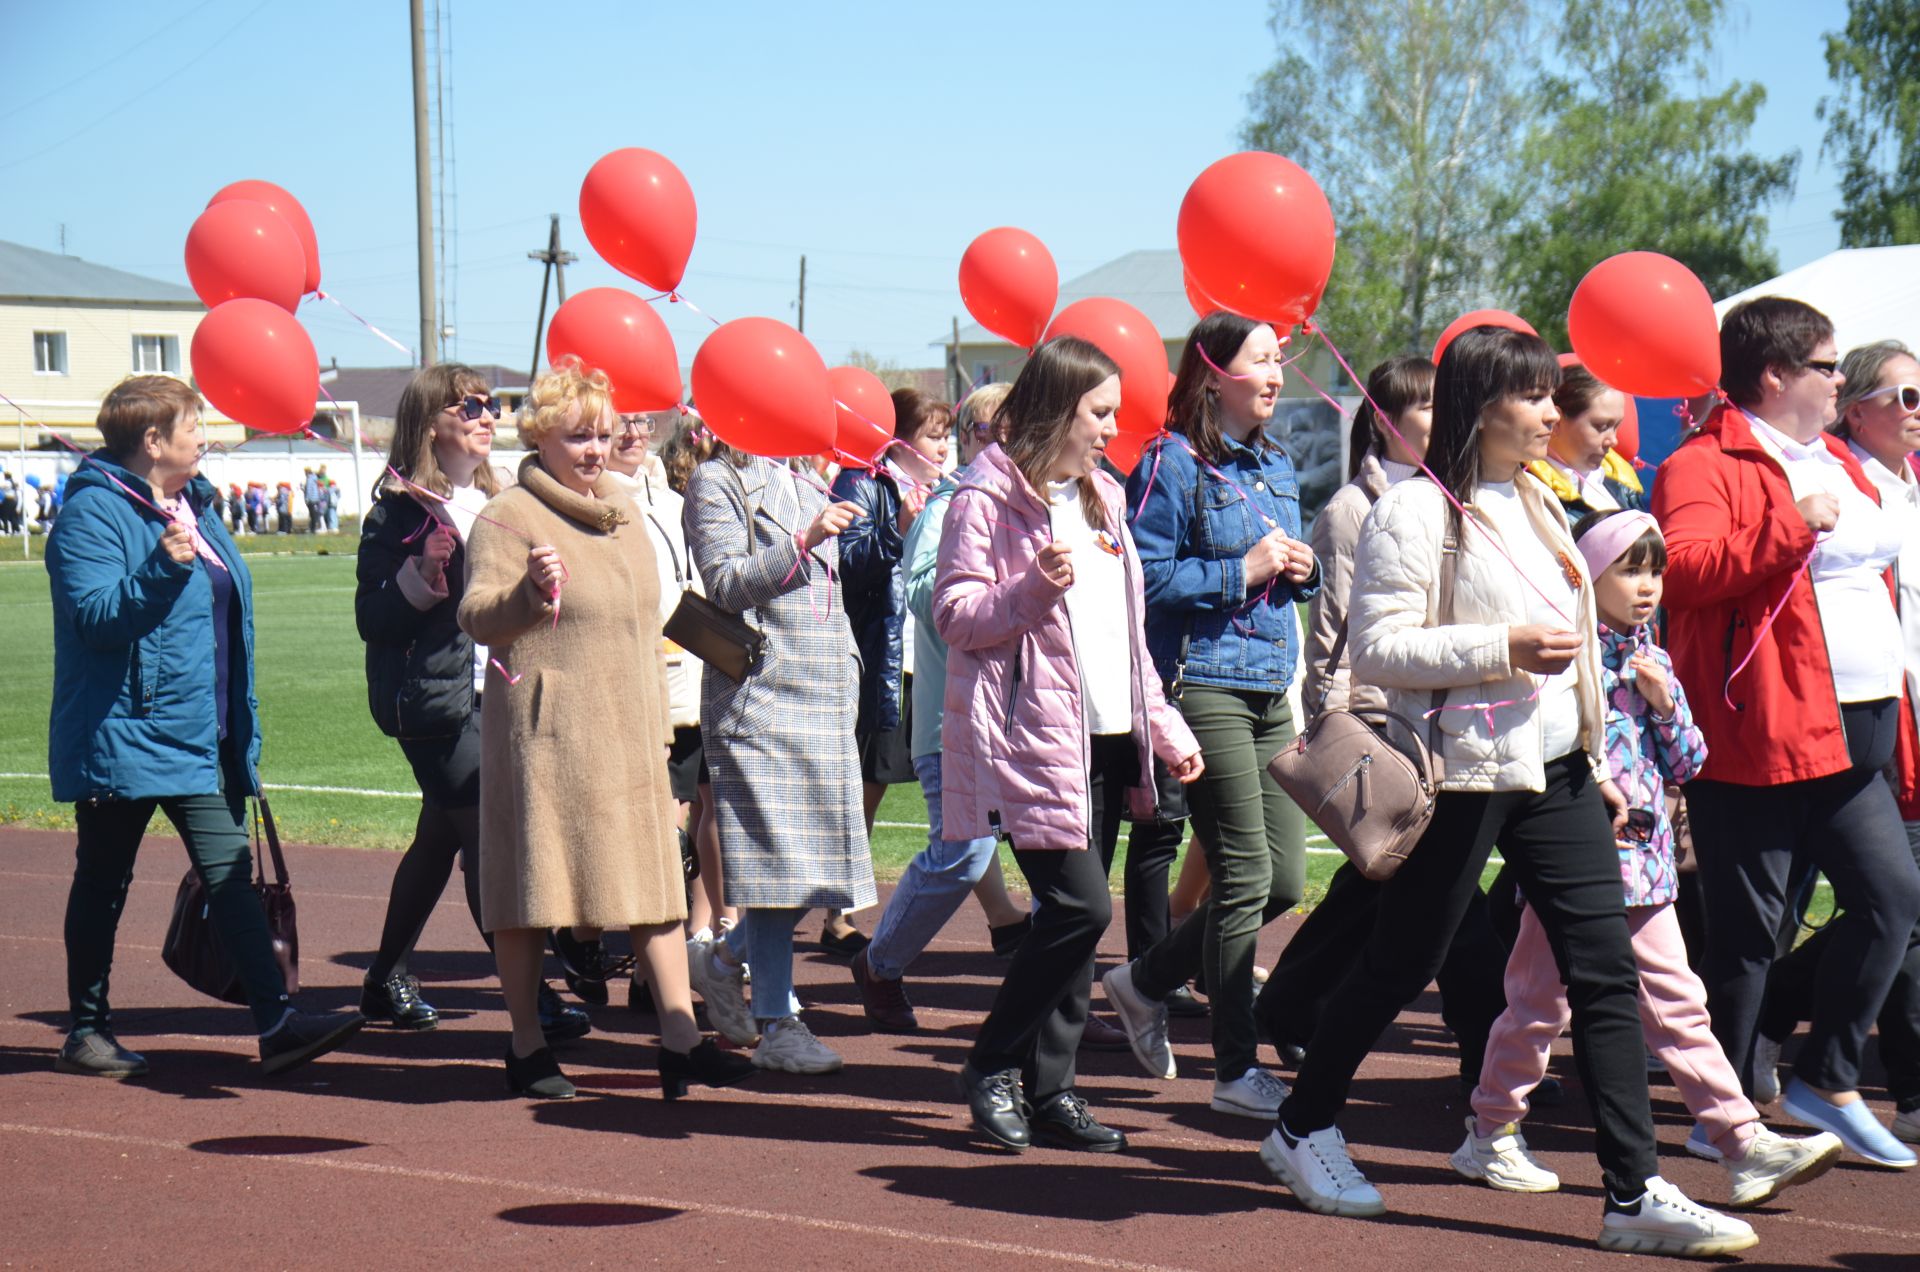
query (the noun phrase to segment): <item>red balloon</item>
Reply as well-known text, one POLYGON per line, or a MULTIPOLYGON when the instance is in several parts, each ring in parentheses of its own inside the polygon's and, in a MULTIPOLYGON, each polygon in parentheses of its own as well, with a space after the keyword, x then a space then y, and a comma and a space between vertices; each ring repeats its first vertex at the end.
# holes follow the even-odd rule
POLYGON ((1568 326, 1570 341, 1583 364, 1603 382, 1634 396, 1690 398, 1711 391, 1718 382, 1721 369, 1717 321, 1707 289, 1687 267, 1659 253, 1636 251, 1615 255, 1594 266, 1576 287, 1569 305, 1568 326))
POLYGON ((824 361, 804 336, 787 324, 762 316, 729 321, 711 333, 696 354, 692 369, 694 401, 704 422, 721 440, 741 450, 773 459, 815 455, 832 450, 838 428, 833 393, 824 361))
POLYGON ((1058 298, 1058 271, 1052 256, 1037 237, 1015 227, 998 227, 978 235, 964 253, 959 266, 959 290, 967 310, 982 326, 1026 350, 1039 343, 1058 298))
MULTIPOLYGON (((1631 463, 1637 459, 1639 440, 1639 424, 1636 399, 1632 394, 1621 392, 1625 405, 1622 422, 1617 431, 1613 449, 1631 463)), ((1578 354, 1564 353, 1557 356, 1561 368, 1582 364, 1578 354)))
POLYGON ((1107 445, 1106 458, 1124 474, 1130 475, 1139 462, 1145 445, 1152 440, 1153 434, 1121 432, 1107 445))
POLYGON ((828 369, 828 379, 835 406, 837 426, 835 448, 840 455, 866 465, 876 464, 895 436, 897 423, 895 408, 889 391, 879 378, 871 372, 859 367, 840 366, 828 369))
POLYGON ((1496 309, 1480 309, 1463 314, 1448 325, 1437 340, 1432 356, 1433 362, 1437 365, 1443 353, 1452 340, 1461 333, 1477 326, 1497 326, 1537 336, 1537 331, 1523 319, 1507 311, 1496 309))
POLYGON ((596 287, 573 295, 554 314, 545 339, 549 363, 556 364, 571 355, 588 367, 603 371, 612 383, 614 408, 622 414, 666 410, 680 403, 682 382, 675 349, 666 325, 650 305, 636 295, 618 288, 596 287))
POLYGON ((1324 193, 1302 168, 1280 155, 1255 151, 1232 155, 1211 165, 1192 183, 1182 202, 1176 228, 1181 261, 1203 295, 1238 313, 1272 322, 1280 329, 1299 323, 1314 312, 1328 281, 1335 253, 1335 223, 1324 193))
POLYGON ((305 272, 305 260, 299 240, 286 221, 266 205, 249 200, 229 200, 208 207, 193 223, 185 243, 185 265, 190 282, 201 301, 211 308, 236 298, 254 298, 269 301, 291 312, 298 308, 305 272))
POLYGON ((258 298, 238 298, 215 306, 200 322, 191 341, 190 360, 196 385, 211 403, 230 418, 262 433, 286 434, 299 432, 311 423, 319 395, 319 372, 314 345, 300 323, 283 307, 258 298))
POLYGON ((293 231, 301 246, 304 259, 304 275, 301 287, 301 294, 317 292, 321 281, 321 265, 316 233, 309 215, 297 199, 282 187, 267 181, 250 179, 231 183, 221 189, 209 200, 208 207, 231 200, 249 200, 264 204, 282 217, 293 231))
POLYGON ((595 163, 584 178, 578 203, 583 230, 596 251, 613 267, 661 292, 674 292, 683 278, 696 234, 697 213, 693 192, 681 171, 666 157, 650 150, 631 147, 611 152, 595 163))
POLYGON ((1093 344, 1120 366, 1122 399, 1117 416, 1119 430, 1149 436, 1164 427, 1170 386, 1165 345, 1150 321, 1136 307, 1112 298, 1096 297, 1079 300, 1063 309, 1047 327, 1043 340, 1071 334, 1093 344))

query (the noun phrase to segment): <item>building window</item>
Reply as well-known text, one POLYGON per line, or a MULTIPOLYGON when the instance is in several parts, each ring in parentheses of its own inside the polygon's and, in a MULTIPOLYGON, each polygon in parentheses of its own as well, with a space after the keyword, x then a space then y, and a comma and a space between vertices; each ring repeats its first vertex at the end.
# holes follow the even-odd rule
POLYGON ((37 374, 64 375, 68 372, 67 337, 65 332, 49 332, 37 331, 33 333, 35 368, 37 374))
POLYGON ((133 369, 136 374, 151 374, 156 373, 179 374, 179 339, 177 335, 137 335, 133 336, 133 369))

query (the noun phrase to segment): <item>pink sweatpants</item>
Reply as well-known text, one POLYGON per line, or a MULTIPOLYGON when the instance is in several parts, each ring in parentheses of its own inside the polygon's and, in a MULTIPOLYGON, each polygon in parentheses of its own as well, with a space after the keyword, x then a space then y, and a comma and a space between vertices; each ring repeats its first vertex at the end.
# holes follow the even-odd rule
MULTIPOLYGON (((1704 985, 1688 966, 1683 936, 1671 905, 1627 908, 1632 943, 1639 971, 1639 1004, 1647 1046, 1666 1065, 1676 1089, 1715 1147, 1730 1158, 1742 1158, 1760 1124, 1760 1114, 1743 1093, 1736 1075, 1711 1030, 1704 985)), ((1508 1007, 1491 1028, 1480 1081, 1470 1100, 1482 1134, 1526 1117, 1529 1094, 1546 1074, 1552 1045, 1569 1023, 1571 1015, 1564 986, 1544 930, 1530 907, 1526 909, 1503 977, 1508 1007)))

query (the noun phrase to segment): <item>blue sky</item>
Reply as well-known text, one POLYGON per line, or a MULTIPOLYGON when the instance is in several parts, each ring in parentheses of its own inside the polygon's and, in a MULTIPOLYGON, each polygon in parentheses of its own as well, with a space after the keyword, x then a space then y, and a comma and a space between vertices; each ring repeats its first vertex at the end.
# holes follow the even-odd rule
MULTIPOLYGON (((595 258, 577 225, 578 182, 596 157, 622 145, 650 146, 679 163, 700 202, 700 232, 682 291, 722 319, 759 313, 791 320, 799 254, 808 254, 807 331, 831 364, 857 347, 906 366, 935 363, 930 345, 962 311, 954 281, 959 254, 980 229, 1013 223, 1040 235, 1069 277, 1137 247, 1172 247, 1178 201, 1200 168, 1232 150, 1248 84, 1274 55, 1264 0, 1224 0, 1200 5, 979 0, 968 4, 550 3, 451 0, 451 148, 457 180, 457 333, 446 355, 518 366, 529 362, 541 269, 524 254, 545 244, 548 212, 562 213, 563 244, 583 258, 569 273, 569 288, 633 284, 595 258)), ((409 40, 403 0, 279 3, 268 0, 177 0, 172 5, 74 1, 0 6, 0 43, 10 52, 0 98, 0 239, 55 250, 64 223, 68 251, 97 262, 185 283, 180 251, 188 228, 214 189, 243 176, 278 181, 302 199, 318 228, 326 290, 411 345, 417 330, 409 40)), ((1763 152, 1801 151, 1797 194, 1772 212, 1773 244, 1786 269, 1835 248, 1836 173, 1818 159, 1821 131, 1813 106, 1828 89, 1820 34, 1845 20, 1842 0, 1732 0, 1708 81, 1758 80, 1770 94, 1752 143, 1763 152)), ((331 307, 308 301, 301 309, 324 363, 391 364, 399 357, 331 307)), ((666 313, 684 364, 709 326, 677 305, 666 313)))

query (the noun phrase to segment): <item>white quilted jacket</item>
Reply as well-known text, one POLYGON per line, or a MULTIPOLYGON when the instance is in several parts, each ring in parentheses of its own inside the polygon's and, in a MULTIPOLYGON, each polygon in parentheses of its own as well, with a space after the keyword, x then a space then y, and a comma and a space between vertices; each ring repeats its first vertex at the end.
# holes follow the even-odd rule
MULTIPOLYGON (((1448 505, 1443 493, 1431 480, 1416 478, 1396 484, 1382 496, 1363 524, 1355 551, 1350 639, 1353 680, 1384 689, 1390 708, 1432 738, 1424 714, 1431 709, 1433 690, 1445 688, 1447 706, 1530 698, 1539 679, 1509 665, 1508 628, 1527 622, 1527 583, 1495 545, 1500 535, 1477 510, 1463 528, 1451 623, 1440 626, 1440 566, 1448 505)), ((1490 730, 1484 710, 1449 710, 1438 713, 1442 788, 1457 791, 1544 790, 1545 768, 1537 702, 1495 709, 1490 730)), ((1545 541, 1577 570, 1580 579, 1574 625, 1586 638, 1576 661, 1582 744, 1598 777, 1606 777, 1602 684, 1593 591, 1560 505, 1545 485, 1523 471, 1516 483, 1529 517, 1545 541)))

